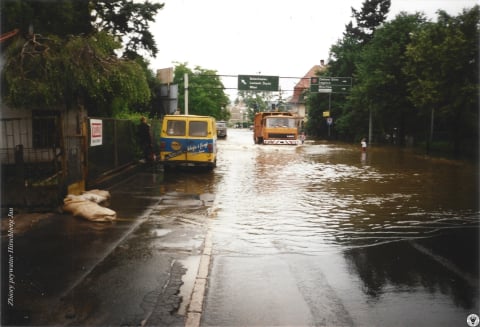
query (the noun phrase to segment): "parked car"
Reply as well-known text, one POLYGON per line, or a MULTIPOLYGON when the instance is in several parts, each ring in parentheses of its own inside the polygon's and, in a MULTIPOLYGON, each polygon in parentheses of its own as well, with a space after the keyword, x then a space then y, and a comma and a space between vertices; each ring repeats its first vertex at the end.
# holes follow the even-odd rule
POLYGON ((226 138, 227 136, 227 123, 224 121, 219 121, 217 122, 216 123, 217 133, 217 137, 222 138, 226 138))

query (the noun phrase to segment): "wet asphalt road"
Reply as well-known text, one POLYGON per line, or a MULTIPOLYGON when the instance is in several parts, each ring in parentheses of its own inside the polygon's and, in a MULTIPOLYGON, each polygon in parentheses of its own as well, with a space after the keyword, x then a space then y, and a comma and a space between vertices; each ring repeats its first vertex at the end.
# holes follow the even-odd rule
MULTIPOLYGON (((99 224, 66 215, 53 215, 14 237, 15 306, 11 307, 2 301, 2 325, 151 326, 183 326, 206 235, 212 235, 212 255, 201 319, 201 326, 465 326, 469 313, 479 313, 479 230, 477 176, 469 166, 449 161, 432 161, 389 150, 370 149, 365 156, 352 146, 309 142, 299 147, 254 146, 248 130, 229 130, 228 139, 219 141, 219 166, 212 172, 190 169, 167 172, 144 166, 109 189, 112 194, 111 206, 119 218, 115 223, 99 224)), ((2 259, 2 287, 8 286, 8 264, 2 259)), ((2 237, 2 254, 5 259, 7 237, 2 237)))
POLYGON ((245 130, 229 130, 230 134, 221 148, 217 173, 221 178, 216 194, 215 218, 210 221, 213 238, 213 258, 201 326, 467 326, 467 315, 479 312, 479 264, 478 168, 460 162, 434 159, 395 149, 372 148, 364 155, 358 147, 311 141, 300 147, 251 146, 251 133, 245 130))

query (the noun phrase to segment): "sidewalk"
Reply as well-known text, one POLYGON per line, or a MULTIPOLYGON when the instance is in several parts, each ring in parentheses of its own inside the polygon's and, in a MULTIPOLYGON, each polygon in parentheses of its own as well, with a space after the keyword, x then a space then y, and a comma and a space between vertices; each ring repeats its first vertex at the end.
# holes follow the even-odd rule
POLYGON ((112 195, 109 208, 117 212, 117 220, 111 223, 98 223, 60 213, 15 213, 2 220, 2 325, 48 325, 85 324, 94 325, 136 323, 150 310, 151 321, 169 321, 173 324, 183 323, 183 317, 171 316, 180 301, 178 291, 182 283, 183 268, 177 264, 172 254, 156 254, 150 258, 144 256, 147 250, 132 239, 145 228, 140 228, 148 219, 160 200, 163 175, 161 171, 155 171, 150 167, 145 166, 123 177, 120 182, 106 188, 112 195), (114 305, 105 321, 102 317, 110 304, 121 300, 128 301, 122 305, 114 305), (152 307, 139 310, 138 302, 143 303, 148 293, 152 307), (164 301, 163 291, 168 291, 170 300, 164 301), (127 265, 116 263, 128 257, 127 265), (12 297, 12 304, 5 300, 7 295, 12 297), (167 311, 160 307, 167 302, 167 311), (121 321, 113 321, 115 314, 121 321), (14 261, 8 260, 10 253, 14 261), (107 274, 104 269, 112 269, 107 274), (8 286, 14 287, 8 292, 8 286), (133 249, 139 245, 138 251, 133 249), (13 235, 11 230, 13 221, 13 235))

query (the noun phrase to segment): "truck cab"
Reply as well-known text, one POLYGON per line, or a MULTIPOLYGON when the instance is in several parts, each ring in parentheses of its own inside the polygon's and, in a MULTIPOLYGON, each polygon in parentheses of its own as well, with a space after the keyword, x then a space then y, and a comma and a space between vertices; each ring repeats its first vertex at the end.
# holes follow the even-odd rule
POLYGON ((302 142, 298 139, 298 130, 295 117, 291 113, 283 112, 260 112, 255 115, 253 130, 254 128, 254 142, 257 144, 286 144, 297 145, 302 142))

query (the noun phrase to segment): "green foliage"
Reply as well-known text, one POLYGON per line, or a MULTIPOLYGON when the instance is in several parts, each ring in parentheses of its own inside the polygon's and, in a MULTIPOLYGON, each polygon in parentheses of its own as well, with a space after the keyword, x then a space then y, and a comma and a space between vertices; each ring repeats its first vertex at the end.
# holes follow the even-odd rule
POLYGON ((355 77, 358 82, 354 87, 350 99, 351 108, 364 108, 372 111, 377 120, 377 129, 383 134, 391 133, 397 127, 402 133, 399 139, 403 140, 404 134, 411 133, 408 129, 414 122, 407 122, 415 113, 409 100, 407 87, 408 79, 402 70, 406 63, 405 52, 406 48, 410 42, 411 35, 416 33, 424 25, 425 19, 421 14, 408 15, 403 12, 392 21, 386 23, 376 31, 374 38, 364 47, 356 66, 357 73, 355 77))
POLYGON ((89 1, 82 0, 76 1, 67 0, 45 1, 5 0, 0 2, 1 20, 1 30, 4 32, 19 28, 22 34, 25 38, 28 34, 53 35, 62 38, 72 35, 87 34, 94 31, 90 22, 90 11, 88 5, 89 1))
POLYGON ((385 21, 391 5, 391 0, 364 0, 361 11, 358 11, 352 8, 352 17, 354 17, 356 21, 355 27, 351 21, 347 26, 346 24, 346 35, 349 35, 363 44, 368 43, 373 37, 374 31, 385 21))
MULTIPOLYGON (((331 94, 331 113, 334 119, 334 135, 345 140, 356 140, 366 136, 370 111, 373 115, 373 142, 380 142, 395 129, 400 145, 408 138, 419 144, 432 141, 436 144, 446 144, 445 149, 452 148, 456 154, 465 153, 473 155, 478 151, 479 65, 480 11, 478 5, 470 9, 466 9, 455 18, 440 10, 436 23, 427 21, 422 13, 410 14, 402 13, 390 21, 379 24, 375 28, 362 31, 353 28, 353 24, 348 25, 344 37, 331 47, 329 65, 326 75, 339 77, 352 76, 354 84, 349 95, 331 94), (429 140, 431 112, 434 112, 433 140, 429 140)), ((307 105, 309 114, 308 134, 325 136, 325 124, 321 114, 326 106, 326 94, 310 94, 307 105)), ((358 26, 365 29, 367 25, 359 23, 365 17, 353 10, 358 26)), ((379 5, 382 1, 367 1, 364 6, 375 3, 379 5)), ((382 19, 373 19, 374 25, 382 19)))
POLYGON ((478 5, 470 10, 465 10, 457 17, 452 17, 443 11, 439 12, 438 22, 426 25, 424 29, 414 34, 411 42, 408 46, 405 55, 408 60, 402 70, 411 78, 408 84, 409 92, 409 97, 413 104, 426 115, 434 109, 436 113, 436 125, 439 129, 448 131, 450 138, 453 142, 455 152, 459 153, 465 140, 475 146, 478 139, 478 113, 479 103, 478 99, 479 83, 479 49, 478 42, 480 35, 479 29, 480 17, 480 8, 478 5))
POLYGON ((187 63, 177 63, 174 72, 174 83, 178 84, 179 92, 179 108, 185 113, 184 103, 185 95, 185 86, 184 75, 188 74, 188 97, 189 114, 213 116, 218 120, 226 120, 229 118, 226 108, 229 103, 229 99, 224 90, 224 86, 219 77, 216 71, 202 68, 197 66, 194 70, 189 68, 187 63))
POLYGON ((143 3, 131 0, 118 0, 100 1, 96 0, 91 2, 92 12, 95 14, 93 18, 95 25, 97 29, 107 31, 111 34, 116 36, 122 38, 125 49, 124 57, 132 59, 135 58, 140 50, 145 50, 154 57, 158 54, 158 49, 154 40, 153 35, 149 30, 149 24, 155 20, 155 16, 159 10, 163 8, 164 4, 151 2, 147 1, 143 3))
POLYGON ((98 107, 105 103, 116 99, 126 105, 145 102, 150 99, 150 91, 142 68, 134 62, 119 59, 115 56, 113 51, 121 46, 111 36, 105 33, 96 33, 88 37, 72 36, 66 40, 62 40, 54 36, 47 38, 37 38, 26 40, 18 39, 16 43, 11 46, 8 53, 8 60, 4 68, 4 72, 7 83, 6 101, 15 107, 35 107, 46 106, 65 107, 82 99, 94 107, 98 107))
POLYGON ((84 0, 34 1, 11 0, 0 2, 2 30, 7 31, 20 28, 20 34, 2 44, 2 52, 5 52, 6 63, 2 72, 2 93, 5 101, 13 107, 73 107, 83 104, 91 115, 109 116, 118 114, 131 108, 147 112, 153 104, 151 94, 156 95, 155 89, 158 85, 139 52, 146 51, 155 56, 158 50, 149 29, 149 23, 154 21, 154 17, 163 4, 128 0, 88 1, 84 0), (117 52, 123 50, 123 59, 118 58, 117 52), (117 40, 124 40, 123 45, 117 40))

